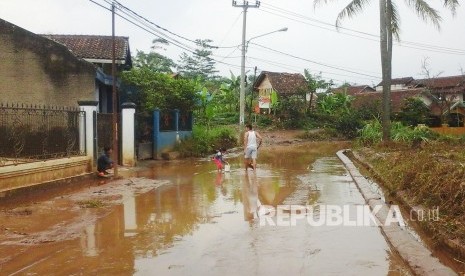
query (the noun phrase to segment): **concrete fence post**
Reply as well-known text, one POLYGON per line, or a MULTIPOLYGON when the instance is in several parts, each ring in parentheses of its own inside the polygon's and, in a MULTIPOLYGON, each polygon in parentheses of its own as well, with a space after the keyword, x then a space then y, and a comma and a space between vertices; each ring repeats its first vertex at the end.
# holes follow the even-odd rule
POLYGON ((161 156, 159 156, 160 144, 160 111, 159 109, 155 109, 153 112, 153 155, 153 159, 157 159, 161 156))
POLYGON ((136 162, 135 153, 135 111, 136 105, 133 103, 123 103, 121 107, 122 109, 122 166, 135 166, 136 162))
POLYGON ((174 109, 173 111, 174 125, 174 129, 176 132, 176 143, 178 143, 180 142, 179 129, 179 119, 180 113, 179 109, 174 109))
POLYGON ((79 149, 80 153, 85 153, 85 155, 87 155, 86 148, 86 112, 82 112, 82 110, 79 114, 78 118, 79 122, 78 121, 79 131, 79 149))
MULTIPOLYGON (((85 131, 85 148, 86 156, 90 156, 92 163, 93 167, 96 158, 94 150, 96 145, 96 131, 94 128, 94 114, 97 110, 98 101, 78 101, 79 106, 81 111, 85 111, 85 116, 84 123, 85 127, 83 128, 80 127, 80 131, 85 131)), ((84 135, 80 133, 80 139, 84 135)))

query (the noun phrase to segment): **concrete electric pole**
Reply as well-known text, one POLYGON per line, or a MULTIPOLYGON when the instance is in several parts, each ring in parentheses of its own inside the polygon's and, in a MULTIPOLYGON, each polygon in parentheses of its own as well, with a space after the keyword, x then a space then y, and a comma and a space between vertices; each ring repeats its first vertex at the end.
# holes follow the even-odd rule
POLYGON ((119 163, 118 159, 119 155, 118 144, 118 122, 117 118, 118 112, 117 98, 116 81, 116 61, 115 63, 116 56, 116 52, 115 29, 115 5, 116 4, 112 3, 112 60, 112 108, 113 113, 112 115, 112 137, 113 143, 112 147, 113 149, 113 153, 114 177, 118 177, 118 163, 119 163))
POLYGON ((244 0, 242 4, 238 4, 237 1, 233 0, 231 4, 235 7, 243 7, 243 28, 242 32, 241 63, 241 67, 240 100, 240 108, 239 125, 244 125, 245 109, 245 63, 246 43, 246 19, 247 9, 250 7, 257 8, 260 6, 260 2, 256 1, 254 5, 249 5, 249 2, 244 0))

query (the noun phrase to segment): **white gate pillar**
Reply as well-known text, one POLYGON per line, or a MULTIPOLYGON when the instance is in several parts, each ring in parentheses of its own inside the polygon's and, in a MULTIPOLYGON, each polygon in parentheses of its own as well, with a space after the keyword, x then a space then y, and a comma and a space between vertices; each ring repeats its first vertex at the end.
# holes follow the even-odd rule
POLYGON ((133 103, 123 103, 121 107, 122 109, 122 166, 135 166, 136 162, 135 147, 135 111, 136 105, 133 103))
POLYGON ((85 141, 85 146, 86 156, 91 157, 93 167, 96 157, 96 143, 95 118, 97 109, 98 101, 78 101, 79 106, 81 111, 85 111, 85 117, 83 121, 84 123, 84 127, 80 127, 80 141, 85 141), (81 132, 83 130, 84 134, 81 132))

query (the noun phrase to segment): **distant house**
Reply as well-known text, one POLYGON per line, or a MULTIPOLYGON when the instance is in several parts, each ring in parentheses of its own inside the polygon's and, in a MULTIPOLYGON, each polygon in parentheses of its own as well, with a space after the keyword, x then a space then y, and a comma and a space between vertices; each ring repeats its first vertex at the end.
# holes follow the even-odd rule
MULTIPOLYGON (((412 77, 406 77, 402 78, 395 78, 391 80, 391 90, 403 90, 415 87, 416 86, 416 82, 415 81, 412 77)), ((383 89, 383 82, 381 82, 375 87, 376 91, 382 91, 383 89)))
MULTIPOLYGON (((96 75, 96 83, 95 88, 99 103, 99 111, 105 113, 112 113, 112 70, 113 48, 113 41, 112 36, 84 35, 41 35, 44 37, 64 45, 76 56, 94 64, 97 68, 96 75)), ((128 37, 115 36, 115 62, 117 66, 117 74, 122 71, 132 69, 132 62, 128 37)), ((121 83, 117 81, 117 88, 121 83)))
MULTIPOLYGON (((391 109, 393 113, 400 112, 407 98, 419 98, 430 110, 430 126, 437 126, 443 123, 447 123, 451 126, 464 126, 465 106, 464 102, 465 96, 465 75, 459 75, 457 76, 437 77, 433 78, 416 80, 411 77, 393 79, 391 85, 391 109)), ((357 108, 376 108, 381 111, 382 93, 382 82, 376 86, 376 91, 371 93, 356 93, 352 94, 355 98, 352 105, 357 108)))
MULTIPOLYGON (((418 98, 424 101, 423 89, 419 88, 414 88, 416 89, 400 90, 391 91, 391 111, 394 113, 400 112, 406 99, 411 98, 418 98)), ((356 108, 368 108, 381 110, 382 96, 382 92, 376 91, 371 93, 361 93, 353 95, 355 97, 351 105, 356 108)))
POLYGON ((68 48, 63 45, 28 31, 4 20, 0 19, 0 54, 1 58, 0 77, 1 102, 6 103, 18 103, 53 106, 77 106, 77 102, 81 100, 92 100, 96 99, 95 86, 96 67, 92 64, 75 56, 68 48))
POLYGON ((456 75, 458 76, 439 77, 427 79, 421 79, 415 81, 417 87, 421 87, 434 96, 438 98, 444 96, 450 98, 454 98, 455 101, 464 101, 465 85, 465 75, 456 75))
POLYGON ((354 96, 363 94, 368 93, 375 92, 377 91, 373 88, 367 85, 359 85, 357 86, 343 86, 338 88, 332 89, 331 90, 332 93, 343 93, 350 96, 354 96))
MULTIPOLYGON (((253 87, 254 91, 258 91, 259 100, 258 105, 260 112, 266 112, 270 113, 272 106, 273 95, 276 95, 276 97, 286 97, 307 91, 307 82, 302 74, 282 73, 272 72, 266 71, 262 71, 254 83, 253 87)), ((308 101, 311 95, 307 95, 307 99, 308 101)))

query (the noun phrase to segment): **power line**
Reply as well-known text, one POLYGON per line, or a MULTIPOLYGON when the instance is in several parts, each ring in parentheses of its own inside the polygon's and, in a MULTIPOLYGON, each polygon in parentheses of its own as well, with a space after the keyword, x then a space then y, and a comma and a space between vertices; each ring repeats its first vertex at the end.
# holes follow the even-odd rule
MULTIPOLYGON (((278 7, 268 4, 264 4, 264 8, 260 10, 265 12, 304 24, 338 33, 360 38, 373 41, 379 42, 379 36, 377 35, 352 29, 344 27, 338 27, 338 29, 356 33, 361 35, 350 34, 350 33, 339 32, 335 30, 333 24, 316 19, 291 11, 278 7), (306 20, 320 24, 332 27, 331 29, 329 28, 313 24, 296 19, 297 18, 306 20), (295 18, 292 18, 288 17, 280 14, 290 15, 295 18), (376 39, 373 39, 367 37, 372 37, 376 39), (369 36, 365 37, 359 35, 369 36)), ((395 45, 402 47, 422 50, 449 54, 460 55, 465 55, 465 50, 447 47, 428 44, 416 42, 406 41, 401 41, 399 42, 394 42, 395 45)))
MULTIPOLYGON (((155 36, 166 40, 170 43, 179 48, 192 54, 197 55, 197 53, 189 46, 177 40, 172 38, 168 35, 163 33, 153 27, 157 28, 158 25, 146 19, 139 15, 136 16, 137 13, 130 12, 130 13, 125 10, 131 10, 125 6, 123 10, 118 7, 118 10, 124 14, 116 13, 119 17, 126 21, 143 30, 155 36), (156 26, 152 25, 155 24, 156 26)), ((310 60, 285 53, 259 44, 250 43, 271 51, 286 55, 294 58, 324 66, 335 69, 340 70, 354 74, 367 76, 379 79, 378 77, 344 69, 343 68, 325 64, 320 62, 310 60)), ((218 47, 221 48, 234 48, 233 51, 226 56, 219 56, 212 53, 212 56, 221 58, 221 60, 216 59, 212 57, 212 60, 221 64, 229 66, 235 68, 240 68, 239 65, 223 62, 224 59, 231 58, 230 56, 235 52, 240 45, 228 47, 218 47)), ((112 11, 110 9, 97 2, 93 0, 88 0, 95 4, 109 11, 112 11)), ((108 4, 112 4, 110 0, 102 0, 108 4)), ((196 41, 187 39, 187 41, 192 42, 198 45, 196 41)), ((176 35, 176 37, 181 37, 183 36, 176 35)), ((246 67, 249 68, 254 68, 252 67, 246 67)))
MULTIPOLYGON (((143 30, 159 38, 164 39, 178 47, 186 51, 191 52, 192 52, 192 49, 188 46, 181 43, 156 30, 154 30, 149 26, 142 26, 145 25, 143 22, 135 22, 132 20, 120 14, 116 11, 115 14, 119 17, 126 21, 143 30)), ((103 8, 108 10, 111 11, 111 10, 98 3, 93 0, 88 0, 98 5, 103 8)), ((105 2, 109 4, 111 4, 111 2, 107 0, 102 0, 105 2)), ((119 10, 124 13, 125 12, 119 9, 117 10, 119 10)))
MULTIPOLYGON (((276 66, 279 66, 293 71, 297 73, 299 73, 303 71, 301 67, 296 66, 277 62, 267 60, 249 56, 248 58, 276 66)), ((304 68, 311 72, 324 74, 327 75, 333 75, 345 77, 353 78, 354 76, 335 73, 331 72, 315 70, 304 68)), ((342 80, 333 78, 323 77, 323 79, 330 80, 338 81, 342 83, 347 82, 347 80, 342 80)), ((373 78, 361 77, 358 78, 366 79, 371 81, 375 81, 374 80, 373 78)))
POLYGON ((381 79, 380 77, 357 72, 332 65, 325 64, 320 62, 308 59, 303 58, 290 54, 280 51, 255 43, 250 43, 252 44, 263 48, 284 55, 297 59, 301 60, 320 65, 326 67, 342 71, 348 72, 359 75, 371 77, 377 79, 381 79))
MULTIPOLYGON (((127 14, 128 12, 139 19, 140 20, 145 22, 148 24, 152 25, 157 28, 168 33, 177 37, 193 43, 197 45, 199 44, 197 40, 194 40, 178 34, 171 31, 166 28, 165 28, 150 20, 129 8, 125 6, 119 2, 115 0, 104 0, 106 2, 110 4, 111 4, 111 1, 112 1, 118 5, 118 9, 119 9, 127 14)), ((231 48, 236 46, 228 47, 224 47, 212 45, 207 44, 206 47, 211 48, 231 48)))
MULTIPOLYGON (((151 25, 155 26, 155 27, 164 31, 168 33, 177 37, 193 43, 198 44, 198 42, 196 41, 177 34, 153 22, 142 16, 136 12, 129 8, 123 5, 119 2, 115 0, 110 0, 112 1, 118 5, 120 10, 122 9, 132 14, 141 20, 146 22, 151 25)), ((106 2, 109 2, 109 0, 106 0, 106 2)))
MULTIPOLYGON (((219 43, 219 45, 221 45, 225 39, 229 34, 234 26, 235 26, 242 14, 242 12, 240 12, 229 29, 225 34, 219 43)), ((225 48, 225 47, 217 46, 217 48, 225 48)), ((228 48, 236 48, 234 47, 226 47, 228 48)))
MULTIPOLYGON (((122 10, 118 8, 118 9, 127 16, 132 17, 133 20, 129 19, 126 17, 116 12, 115 14, 124 20, 130 23, 144 31, 145 31, 159 38, 165 39, 170 43, 177 47, 190 53, 195 55, 199 55, 195 51, 188 46, 172 38, 165 34, 164 34, 157 30, 153 29, 153 27, 147 26, 147 23, 141 22, 137 19, 130 15, 129 15, 122 10), (132 20, 138 21, 137 23, 132 20)), ((238 65, 226 63, 212 58, 216 62, 229 66, 239 68, 238 65)), ((97 2, 93 0, 88 0, 91 2, 111 12, 111 9, 108 8, 97 2)), ((108 0, 102 0, 108 4, 112 3, 108 0)), ((194 41, 194 43, 199 44, 194 41)), ((213 57, 215 55, 212 53, 213 57)))
MULTIPOLYGON (((155 29, 151 26, 153 25, 158 28, 160 28, 158 25, 148 20, 134 12, 128 8, 123 6, 124 10, 118 9, 126 15, 130 17, 134 20, 144 25, 151 30, 160 35, 155 35, 161 38, 166 40, 172 44, 195 55, 197 55, 194 49, 187 45, 177 40, 172 38, 158 30, 155 29), (131 11, 131 13, 126 12, 126 10, 131 11), (134 15, 137 14, 137 16, 134 15)), ((239 67, 238 65, 230 64, 226 63, 221 60, 221 61, 213 59, 216 62, 235 67, 239 67)), ((184 38, 187 40, 194 43, 199 47, 199 43, 195 40, 191 40, 184 38)), ((211 55, 218 58, 226 58, 228 57, 218 56, 212 52, 211 55)), ((210 48, 218 48, 217 46, 205 45, 205 47, 210 48)), ((111 4, 110 0, 102 0, 110 4, 111 4)), ((123 17, 124 19, 128 20, 127 18, 123 17)), ((140 24, 136 26, 141 27, 140 24)), ((177 37, 183 37, 178 35, 177 35, 177 37)), ((152 33, 154 32, 149 32, 152 33)), ((173 32, 168 32, 171 33, 173 32)), ((231 47, 226 47, 229 48, 231 47)))

